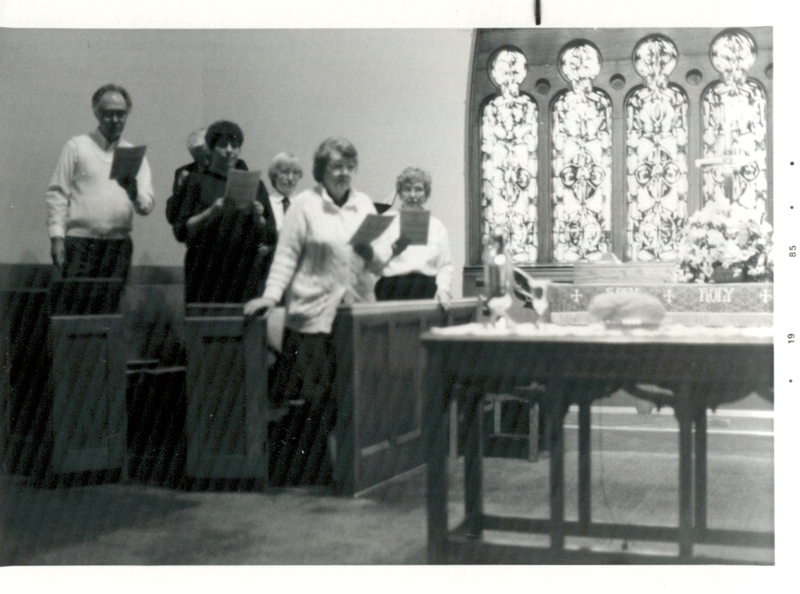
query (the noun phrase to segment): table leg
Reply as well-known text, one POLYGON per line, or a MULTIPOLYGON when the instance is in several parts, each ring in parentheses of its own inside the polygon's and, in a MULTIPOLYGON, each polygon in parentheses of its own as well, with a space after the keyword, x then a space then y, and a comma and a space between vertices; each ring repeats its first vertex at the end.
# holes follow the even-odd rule
POLYGON ((707 412, 704 404, 698 403, 695 408, 694 422, 695 426, 695 528, 699 536, 704 535, 707 525, 707 412))
POLYGON ((450 410, 449 417, 449 428, 450 432, 449 436, 450 448, 450 460, 454 462, 458 455, 458 399, 454 399, 450 401, 449 410, 450 410))
POLYGON ((567 393, 562 385, 553 385, 553 391, 549 397, 550 403, 549 409, 550 415, 551 440, 550 477, 550 522, 551 526, 550 545, 551 563, 558 563, 562 560, 565 539, 564 516, 564 436, 563 423, 566 406, 567 393))
POLYGON ((677 396, 675 413, 679 423, 679 555, 683 558, 692 556, 693 543, 692 490, 692 411, 690 394, 684 388, 677 396))
POLYGON ((482 450, 483 420, 482 391, 478 388, 471 386, 466 389, 464 410, 465 410, 466 437, 465 452, 465 497, 466 529, 469 536, 476 538, 480 538, 483 527, 482 467, 482 450))
POLYGON ((427 461, 427 517, 428 539, 428 564, 443 564, 448 562, 448 520, 447 509, 448 489, 447 466, 448 434, 446 427, 446 410, 451 397, 450 387, 446 386, 435 370, 440 369, 441 360, 437 360, 435 352, 428 367, 429 371, 426 375, 425 422, 427 461))
POLYGON ((528 458, 530 462, 535 462, 538 460, 539 450, 539 404, 536 402, 531 402, 529 408, 529 453, 528 458))
POLYGON ((583 532, 587 531, 591 522, 591 441, 590 437, 591 427, 591 418, 590 399, 581 399, 579 411, 579 490, 578 494, 579 520, 579 529, 583 532))

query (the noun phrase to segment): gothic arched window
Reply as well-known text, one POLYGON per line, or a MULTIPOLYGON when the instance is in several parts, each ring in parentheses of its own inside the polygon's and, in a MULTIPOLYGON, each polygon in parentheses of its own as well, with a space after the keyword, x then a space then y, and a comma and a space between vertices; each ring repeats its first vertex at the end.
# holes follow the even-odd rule
POLYGON ((560 74, 569 84, 569 89, 557 97, 551 109, 552 118, 553 241, 555 262, 572 262, 584 260, 597 260, 610 250, 611 146, 611 102, 606 93, 592 87, 592 82, 599 74, 602 63, 599 51, 590 42, 580 41, 566 47, 561 53, 559 61, 560 74))
POLYGON ((573 280, 575 264, 585 270, 599 260, 618 260, 638 277, 650 268, 666 270, 676 261, 676 238, 685 221, 707 201, 724 197, 756 210, 769 222, 773 222, 771 157, 772 81, 772 29, 766 26, 743 29, 486 29, 475 32, 468 114, 468 222, 464 293, 474 295, 480 282, 484 238, 499 227, 507 232, 514 262, 530 274, 557 280, 573 280))
POLYGON ((677 65, 678 53, 675 44, 664 35, 654 35, 644 39, 637 45, 633 57, 635 71, 647 82, 633 90, 626 100, 626 137, 627 259, 631 261, 674 261, 677 256, 677 237, 686 220, 688 183, 687 171, 688 125, 687 119, 688 101, 681 88, 669 82, 668 78, 677 65))
POLYGON ((710 57, 712 65, 721 76, 721 80, 711 85, 703 95, 703 154, 706 166, 703 173, 703 200, 732 200, 749 209, 757 211, 762 219, 766 216, 767 195, 767 98, 761 84, 748 78, 748 72, 754 65, 757 55, 755 40, 746 31, 730 30, 717 35, 711 46, 710 57))
POLYGON ((513 47, 496 52, 491 62, 489 75, 501 94, 490 99, 483 107, 481 125, 481 175, 482 238, 484 242, 498 226, 508 233, 510 253, 516 263, 533 264, 537 261, 538 248, 537 215, 538 181, 537 151, 538 147, 537 128, 538 113, 536 104, 529 95, 520 93, 519 87, 527 75, 525 56, 513 47))

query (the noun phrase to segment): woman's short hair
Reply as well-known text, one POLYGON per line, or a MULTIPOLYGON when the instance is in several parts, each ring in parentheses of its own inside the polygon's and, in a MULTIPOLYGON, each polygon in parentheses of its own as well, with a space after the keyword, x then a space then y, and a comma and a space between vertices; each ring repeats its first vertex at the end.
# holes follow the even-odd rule
POLYGON ((323 141, 314 154, 313 165, 313 177, 316 182, 321 183, 327 166, 334 152, 339 152, 345 159, 351 159, 357 163, 357 152, 355 147, 349 140, 342 138, 329 138, 323 141))
POLYGON ((243 131, 236 123, 223 120, 214 123, 209 126, 206 131, 205 138, 206 145, 209 150, 213 150, 216 145, 220 142, 228 141, 232 141, 234 145, 239 146, 243 144, 244 138, 243 131))
POLYGON ((274 187, 278 173, 278 171, 286 167, 290 167, 299 171, 301 178, 303 174, 303 171, 298 158, 294 154, 287 152, 281 152, 275 156, 272 160, 268 170, 268 175, 270 182, 274 187))
POLYGON ((396 181, 396 190, 398 195, 406 184, 412 184, 418 182, 423 182, 425 193, 426 198, 430 196, 431 190, 431 175, 426 171, 419 168, 412 167, 408 167, 399 175, 396 181))
POLYGON ((113 84, 107 84, 100 87, 92 96, 92 110, 96 112, 102 99, 103 95, 109 92, 117 92, 121 94, 125 101, 129 113, 132 109, 132 101, 129 94, 123 87, 113 84))

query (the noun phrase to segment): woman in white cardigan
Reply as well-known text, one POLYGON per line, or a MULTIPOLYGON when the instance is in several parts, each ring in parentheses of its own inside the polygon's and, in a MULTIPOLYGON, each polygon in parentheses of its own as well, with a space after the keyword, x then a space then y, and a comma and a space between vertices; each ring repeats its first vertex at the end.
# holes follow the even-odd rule
MULTIPOLYGON (((271 392, 271 407, 279 409, 289 404, 305 403, 309 408, 299 440, 295 440, 277 456, 278 462, 274 471, 277 481, 304 484, 330 481, 332 468, 326 454, 327 438, 335 424, 336 408, 330 393, 335 369, 331 331, 339 303, 374 301, 374 285, 377 279, 373 265, 357 254, 349 241, 367 215, 377 213, 369 196, 350 188, 357 165, 357 150, 348 140, 332 137, 323 142, 314 155, 313 176, 318 185, 297 195, 287 210, 263 296, 245 303, 244 312, 247 316, 259 315, 276 306, 285 292, 286 321, 281 354, 277 364, 275 383, 271 392)), ((369 255, 369 248, 357 252, 369 255)))

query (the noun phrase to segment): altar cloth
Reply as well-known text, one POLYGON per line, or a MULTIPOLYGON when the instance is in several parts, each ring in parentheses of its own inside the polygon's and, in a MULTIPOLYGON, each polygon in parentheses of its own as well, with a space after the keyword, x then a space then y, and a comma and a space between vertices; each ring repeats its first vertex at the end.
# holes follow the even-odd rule
POLYGON ((489 326, 479 323, 472 323, 463 325, 431 329, 430 333, 434 336, 438 335, 452 337, 458 336, 479 338, 536 339, 584 339, 613 341, 634 339, 662 341, 678 340, 682 343, 693 342, 703 343, 721 340, 727 341, 739 339, 759 341, 771 341, 773 337, 773 327, 702 327, 677 324, 666 324, 654 329, 644 328, 632 328, 628 329, 606 328, 603 324, 597 323, 586 325, 566 326, 555 324, 544 324, 537 326, 531 323, 522 323, 509 326, 489 326))

